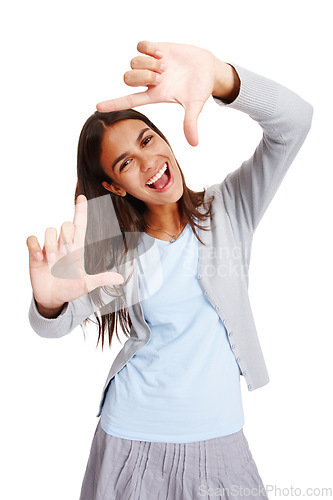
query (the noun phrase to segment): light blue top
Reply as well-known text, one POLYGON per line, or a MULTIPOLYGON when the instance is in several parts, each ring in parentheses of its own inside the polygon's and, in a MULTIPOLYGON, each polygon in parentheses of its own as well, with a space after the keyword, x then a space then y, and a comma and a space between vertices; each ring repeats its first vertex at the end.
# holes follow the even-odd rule
MULTIPOLYGON (((205 245, 199 245, 198 279, 207 299, 221 319, 228 333, 234 355, 247 389, 251 392, 269 383, 269 376, 261 347, 249 296, 249 273, 252 243, 257 228, 309 132, 312 120, 313 107, 292 91, 269 79, 233 64, 241 81, 240 92, 236 99, 227 105, 214 95, 213 100, 220 105, 221 116, 216 118, 215 128, 228 121, 229 113, 238 111, 250 117, 249 127, 261 126, 262 136, 252 155, 224 178, 218 177, 213 185, 207 187, 204 201, 208 201, 213 195, 212 208, 213 217, 202 221, 203 228, 197 231, 205 245)), ((95 300, 90 292, 66 304, 57 318, 46 318, 39 313, 35 299, 32 297, 29 313, 30 324, 37 334, 45 338, 59 338, 67 335, 92 314, 99 316, 126 306, 132 325, 128 338, 111 364, 102 390, 97 417, 101 415, 106 393, 112 379, 134 356, 145 352, 152 333, 145 320, 139 300, 139 287, 136 260, 130 258, 116 265, 116 270, 125 277, 126 283, 119 292, 121 300, 115 300, 101 288, 101 299, 95 300)), ((106 195, 94 199, 104 211, 108 228, 112 219, 109 206, 105 204, 106 195)), ((268 338, 271 333, 269 329, 260 333, 268 338)), ((204 214, 207 207, 197 207, 204 214)), ((225 167, 221 150, 221 165, 225 167)))
POLYGON ((101 416, 101 425, 105 432, 125 439, 182 443, 205 440, 238 432, 244 425, 240 383, 240 372, 229 343, 225 328, 220 318, 203 292, 198 280, 199 242, 188 224, 175 243, 156 239, 144 233, 138 249, 140 273, 140 300, 145 319, 151 330, 151 338, 112 379, 106 397, 101 416))

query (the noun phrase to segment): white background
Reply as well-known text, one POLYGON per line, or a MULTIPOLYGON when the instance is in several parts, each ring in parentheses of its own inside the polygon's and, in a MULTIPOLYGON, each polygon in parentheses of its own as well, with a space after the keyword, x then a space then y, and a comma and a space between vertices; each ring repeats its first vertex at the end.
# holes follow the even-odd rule
MULTIPOLYGON (((66 337, 56 340, 43 339, 33 332, 27 318, 31 295, 25 239, 33 233, 42 239, 46 226, 60 227, 61 223, 72 218, 76 171, 76 146, 81 127, 99 101, 131 93, 122 78, 141 39, 187 43, 209 49, 222 60, 240 65, 271 78, 293 89, 315 107, 313 126, 307 139, 259 226, 254 240, 250 276, 250 296, 257 327, 271 380, 263 389, 249 393, 242 377, 246 424, 244 430, 264 483, 281 489, 281 497, 291 497, 293 489, 333 487, 331 450, 332 444, 332 360, 332 220, 332 131, 331 8, 329 1, 226 1, 221 0, 152 2, 70 1, 45 2, 32 0, 7 3, 1 13, 1 174, 2 258, 1 391, 1 497, 5 499, 73 500, 78 498, 97 418, 98 405, 105 378, 117 350, 95 348, 97 332, 91 327, 85 341, 80 327, 66 337)), ((198 190, 222 179, 252 153, 261 137, 260 127, 249 118, 235 110, 222 109, 210 98, 199 118, 199 146, 195 149, 188 145, 183 134, 183 110, 179 105, 163 104, 141 108, 167 136, 184 171, 188 186, 198 190)), ((280 498, 276 489, 269 498, 280 498)))

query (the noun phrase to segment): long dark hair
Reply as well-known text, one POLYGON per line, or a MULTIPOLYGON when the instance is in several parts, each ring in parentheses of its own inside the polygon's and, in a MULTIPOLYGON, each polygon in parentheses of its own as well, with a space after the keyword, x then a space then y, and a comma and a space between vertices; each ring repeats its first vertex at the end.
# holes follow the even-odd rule
MULTIPOLYGON (((96 274, 109 270, 123 259, 129 252, 133 252, 138 242, 138 235, 144 231, 143 214, 146 208, 146 204, 128 193, 122 197, 108 191, 102 186, 102 181, 112 184, 112 179, 106 174, 101 165, 100 160, 102 139, 107 128, 117 122, 130 119, 140 120, 145 123, 166 142, 172 151, 171 146, 161 131, 144 115, 132 109, 104 113, 96 112, 88 118, 83 127, 79 138, 77 160, 77 184, 75 194, 75 201, 79 194, 84 194, 89 201, 103 196, 103 202, 94 205, 94 210, 89 210, 88 200, 88 219, 85 248, 85 269, 88 274, 96 274), (122 245, 114 245, 110 239, 110 226, 113 222, 121 231, 122 245), (113 211, 116 215, 117 221, 106 220, 107 207, 108 203, 112 203, 113 211), (122 256, 115 249, 122 247, 122 256), (133 234, 132 238, 127 236, 133 234)), ((91 292, 91 296, 96 304, 102 307, 98 313, 94 313, 99 328, 97 344, 102 340, 102 350, 104 345, 104 334, 108 333, 109 344, 110 348, 114 330, 119 340, 117 328, 119 324, 127 337, 132 326, 127 307, 122 298, 121 290, 128 280, 122 285, 114 287, 116 294, 114 295, 109 287, 103 287, 104 291, 115 298, 107 307, 102 301, 100 288, 91 292)), ((177 162, 181 175, 184 189, 183 194, 177 203, 181 222, 188 222, 198 240, 203 244, 195 228, 206 229, 198 223, 213 216, 212 209, 213 197, 204 201, 205 195, 205 189, 200 192, 194 192, 186 186, 184 176, 177 162), (206 210, 201 212, 197 209, 203 206, 206 210)))

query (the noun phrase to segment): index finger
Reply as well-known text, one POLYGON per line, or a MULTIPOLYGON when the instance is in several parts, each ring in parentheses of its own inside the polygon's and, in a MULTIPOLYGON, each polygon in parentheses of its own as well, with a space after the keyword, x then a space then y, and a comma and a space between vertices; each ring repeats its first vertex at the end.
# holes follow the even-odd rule
POLYGON ((125 109, 129 109, 143 105, 149 104, 152 102, 148 93, 148 91, 145 91, 134 94, 101 102, 96 105, 97 110, 100 112, 106 112, 117 111, 125 109))
POLYGON ((74 219, 74 235, 73 242, 76 248, 84 248, 85 240, 85 236, 87 224, 87 198, 83 195, 79 195, 76 201, 74 219))

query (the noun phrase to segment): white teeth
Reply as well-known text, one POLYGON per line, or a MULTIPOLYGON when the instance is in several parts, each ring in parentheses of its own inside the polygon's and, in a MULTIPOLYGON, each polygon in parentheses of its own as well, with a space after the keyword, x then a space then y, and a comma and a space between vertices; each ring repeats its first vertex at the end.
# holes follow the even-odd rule
POLYGON ((163 174, 166 171, 167 167, 167 163, 164 164, 164 165, 156 175, 149 180, 146 184, 148 185, 152 184, 158 180, 163 174))

